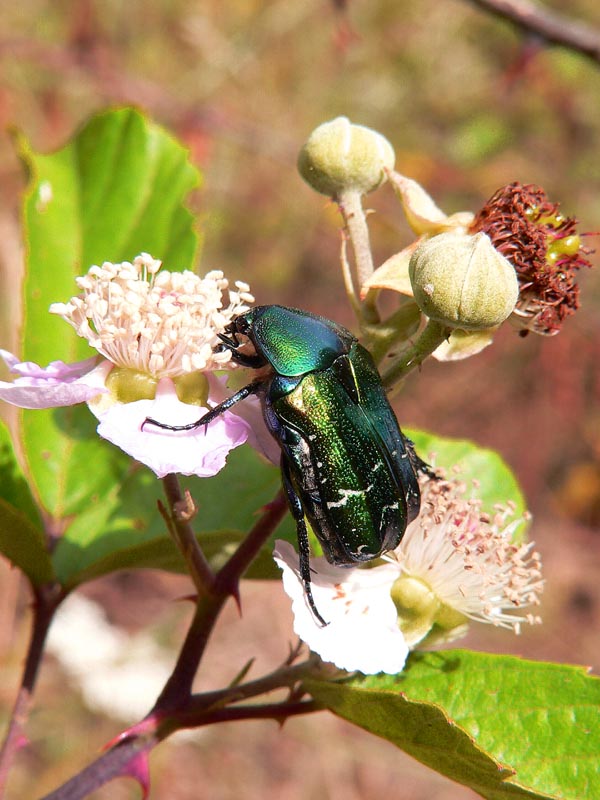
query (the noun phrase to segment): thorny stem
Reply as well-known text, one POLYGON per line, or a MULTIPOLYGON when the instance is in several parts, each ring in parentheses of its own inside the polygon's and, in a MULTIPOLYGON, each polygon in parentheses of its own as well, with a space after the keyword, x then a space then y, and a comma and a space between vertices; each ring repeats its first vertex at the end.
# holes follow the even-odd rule
MULTIPOLYGON (((361 194, 356 190, 349 190, 340 194, 337 201, 353 249, 357 280, 359 288, 363 286, 373 273, 374 267, 365 212, 362 206, 361 194)), ((361 317, 367 324, 376 324, 379 320, 379 315, 372 294, 368 294, 366 301, 361 304, 361 317)))
POLYGON ((237 594, 238 582, 265 543, 278 525, 287 511, 287 503, 284 496, 283 490, 279 490, 273 501, 264 507, 264 513, 249 532, 247 536, 230 558, 216 575, 216 587, 217 591, 237 594))
POLYGON ((283 687, 292 688, 296 683, 309 674, 314 675, 319 663, 317 656, 312 656, 301 664, 292 665, 288 663, 268 675, 246 683, 229 687, 223 690, 192 695, 185 712, 178 716, 178 720, 188 716, 188 714, 198 715, 217 706, 221 707, 267 693, 283 687))
MULTIPOLYGON (((127 774, 128 767, 134 759, 148 752, 170 733, 174 730, 189 726, 182 725, 162 733, 147 734, 126 739, 100 756, 97 760, 67 782, 46 796, 41 800, 82 800, 92 792, 117 777, 127 774)), ((315 701, 310 700, 290 703, 277 703, 231 708, 218 708, 204 715, 202 722, 198 720, 194 728, 221 722, 236 721, 247 719, 272 719, 280 723, 288 718, 321 710, 323 708, 315 701)))
MULTIPOLYGON (((235 552, 216 575, 211 572, 212 578, 210 586, 198 596, 195 614, 173 671, 155 704, 153 711, 161 713, 176 708, 180 708, 188 702, 194 678, 214 626, 225 603, 230 596, 239 599, 239 580, 262 546, 277 526, 285 513, 287 507, 281 490, 269 505, 235 552)), ((194 536, 197 549, 201 551, 194 536)))
POLYGON ((191 499, 189 495, 183 496, 177 476, 171 472, 162 480, 170 511, 168 515, 161 510, 173 538, 184 558, 197 591, 199 595, 208 594, 214 589, 215 576, 198 543, 191 525, 189 521, 195 512, 191 499))
POLYGON ((228 594, 199 596, 194 616, 172 673, 166 683, 153 708, 154 713, 167 713, 185 706, 189 699, 194 679, 214 626, 223 607, 228 598, 228 594))
POLYGON ((296 683, 312 664, 311 660, 296 666, 288 664, 264 678, 204 695, 191 695, 192 684, 214 625, 224 604, 230 596, 238 597, 240 578, 285 514, 287 507, 282 490, 278 493, 232 556, 216 574, 210 571, 211 581, 206 580, 208 573, 202 563, 211 570, 194 536, 195 546, 192 550, 188 537, 194 535, 188 522, 176 518, 177 503, 184 501, 174 476, 166 476, 165 487, 171 510, 171 520, 177 532, 176 543, 180 547, 187 542, 186 563, 190 563, 189 554, 198 549, 191 562, 202 577, 202 590, 198 595, 195 614, 173 671, 143 726, 143 733, 134 733, 124 738, 84 770, 47 796, 43 800, 80 800, 110 780, 127 773, 127 767, 136 757, 148 752, 171 733, 182 728, 196 727, 229 720, 271 718, 281 722, 287 717, 319 710, 318 705, 311 701, 300 702, 296 696, 289 702, 227 709, 226 704, 296 683))
POLYGON ((291 717, 323 710, 323 706, 315 700, 306 700, 304 701, 250 705, 228 708, 221 708, 205 713, 203 718, 195 727, 222 722, 247 719, 273 719, 279 722, 291 717))
POLYGON ((127 773, 127 769, 134 759, 148 752, 159 743, 159 738, 154 734, 128 738, 104 753, 95 761, 55 790, 46 795, 42 800, 81 800, 111 780, 127 773))
POLYGON ((61 586, 53 583, 34 588, 33 616, 31 636, 20 687, 13 709, 8 730, 0 754, 0 799, 4 796, 5 785, 14 756, 24 741, 24 728, 30 707, 33 692, 42 658, 46 637, 55 612, 63 597, 61 586))
POLYGON ((391 388, 402 380, 408 374, 417 367, 440 345, 446 340, 451 333, 451 329, 433 320, 428 320, 427 324, 415 342, 403 353, 402 357, 393 363, 387 371, 383 373, 382 382, 387 389, 391 388))

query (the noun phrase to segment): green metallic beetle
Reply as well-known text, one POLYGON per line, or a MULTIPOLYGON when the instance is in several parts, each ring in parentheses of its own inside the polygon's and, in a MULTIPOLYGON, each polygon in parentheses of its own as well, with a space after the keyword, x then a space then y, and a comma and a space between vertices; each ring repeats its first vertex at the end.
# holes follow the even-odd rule
POLYGON ((184 430, 206 425, 247 396, 257 395, 261 401, 265 424, 281 448, 281 471, 289 506, 297 527, 300 573, 311 610, 322 624, 326 624, 316 608, 312 593, 306 518, 321 543, 327 561, 338 566, 350 566, 373 559, 398 546, 408 523, 417 517, 421 506, 417 470, 427 471, 427 467, 415 454, 410 441, 403 435, 388 401, 372 357, 347 329, 323 317, 283 306, 269 305, 256 307, 234 319, 220 336, 222 347, 231 350, 234 362, 252 368, 270 367, 267 376, 258 378, 212 409, 197 422, 182 426, 169 426, 147 419, 165 429, 184 430), (253 345, 254 353, 241 352, 249 342, 253 345))

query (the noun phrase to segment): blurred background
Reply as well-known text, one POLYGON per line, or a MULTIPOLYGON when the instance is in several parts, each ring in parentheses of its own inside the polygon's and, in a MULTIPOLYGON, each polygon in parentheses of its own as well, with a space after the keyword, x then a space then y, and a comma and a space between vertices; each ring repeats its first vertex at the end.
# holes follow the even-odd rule
MULTIPOLYGON (((383 132, 396 148, 398 170, 422 183, 446 212, 477 210, 498 187, 514 180, 541 184, 565 213, 579 217, 581 231, 600 232, 600 66, 584 56, 525 37, 512 25, 463 0, 82 0, 0 0, 0 341, 7 350, 16 348, 22 251, 18 211, 25 180, 11 143, 10 129, 19 128, 42 152, 58 147, 87 116, 109 105, 136 104, 182 139, 204 175, 203 188, 192 198, 204 239, 200 270, 223 269, 229 278, 249 281, 258 301, 295 304, 352 326, 338 267, 339 219, 334 207, 303 184, 294 167, 299 148, 315 125, 341 114, 383 132)), ((541 612, 545 623, 515 638, 507 632, 473 626, 466 646, 600 667, 600 314, 600 273, 591 270, 580 276, 582 307, 556 338, 520 337, 507 326, 484 353, 456 365, 428 361, 394 403, 401 424, 470 439, 499 450, 518 475, 534 517, 532 535, 543 555, 546 583, 541 612)), ((160 800, 399 798, 403 800, 469 800, 477 795, 429 771, 388 744, 326 715, 288 721, 282 730, 270 722, 218 726, 162 745, 152 756, 153 798, 160 800)), ((91 708, 72 672, 50 654, 42 671, 29 728, 31 745, 21 753, 10 785, 11 798, 40 797, 89 762, 128 720, 91 708)), ((251 677, 286 658, 285 642, 293 640, 288 604, 279 585, 244 584, 242 621, 234 607, 228 607, 198 681, 199 689, 223 685, 250 657, 257 657, 251 677)), ((149 572, 129 572, 88 585, 84 593, 102 605, 111 624, 135 637, 149 623, 166 660, 185 632, 189 608, 172 600, 190 592, 186 579, 149 572)), ((16 573, 0 563, 0 721, 5 719, 13 701, 28 636, 27 590, 16 573)), ((411 240, 390 187, 370 196, 372 240, 377 264, 411 240)), ((546 1, 544 5, 600 30, 598 0, 546 1)), ((139 798, 139 787, 122 779, 93 795, 98 800, 139 798)))

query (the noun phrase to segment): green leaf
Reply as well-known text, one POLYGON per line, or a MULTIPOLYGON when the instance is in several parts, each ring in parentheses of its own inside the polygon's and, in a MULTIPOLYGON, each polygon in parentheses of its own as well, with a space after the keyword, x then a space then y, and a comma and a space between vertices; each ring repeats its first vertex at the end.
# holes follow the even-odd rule
POLYGON ((27 245, 26 320, 23 332, 24 357, 43 364, 58 358, 69 361, 92 355, 84 340, 68 335, 65 321, 47 312, 51 302, 65 302, 78 291, 74 279, 94 264, 131 260, 143 250, 162 260, 169 270, 192 269, 198 248, 198 238, 193 228, 193 217, 183 203, 191 190, 199 185, 199 173, 189 161, 187 151, 175 139, 136 110, 125 108, 96 115, 62 149, 50 154, 34 153, 22 139, 19 152, 31 175, 24 211, 27 245))
MULTIPOLYGON (((140 567, 160 568, 185 572, 185 566, 173 547, 157 508, 159 500, 164 501, 161 482, 148 470, 140 468, 133 472, 118 486, 92 504, 72 522, 59 542, 53 556, 56 571, 62 583, 69 588, 117 569, 140 567)), ((227 467, 211 479, 187 478, 181 480, 182 486, 189 489, 199 509, 193 524, 200 542, 213 566, 218 568, 255 523, 262 507, 273 499, 280 486, 279 469, 266 462, 250 447, 244 446, 229 453, 227 467)), ((268 543, 247 574, 250 578, 279 578, 280 574, 271 559, 272 543, 268 543)), ((274 537, 295 541, 295 527, 287 514, 274 537)))
POLYGON ((345 684, 310 681, 305 684, 313 697, 340 716, 392 742, 423 763, 472 789, 488 800, 503 800, 510 798, 562 798, 566 800, 580 800, 600 796, 600 776, 596 767, 600 743, 599 709, 600 703, 600 679, 587 675, 583 668, 523 660, 518 658, 456 650, 436 653, 413 653, 403 675, 359 677, 345 684))
POLYGON ((0 498, 4 500, 22 513, 40 532, 40 539, 44 539, 43 528, 38 508, 29 488, 26 478, 17 460, 13 446, 11 435, 7 426, 0 419, 0 498))
POLYGON ((9 432, 5 425, 0 420, 0 552, 27 575, 35 586, 52 580, 53 574, 51 562, 46 550, 44 533, 39 513, 24 476, 16 459, 9 432))
POLYGON ((525 501, 516 478, 506 463, 498 453, 490 449, 480 447, 472 441, 442 437, 419 430, 405 430, 406 435, 413 441, 417 452, 427 462, 433 457, 435 466, 442 467, 447 471, 448 477, 452 477, 452 471, 455 466, 461 467, 458 476, 462 482, 476 481, 478 486, 476 496, 481 499, 483 509, 492 514, 496 505, 506 506, 509 502, 514 503, 516 516, 522 515, 526 509, 525 501))
POLYGON ((118 448, 98 436, 96 429, 98 422, 84 404, 65 408, 28 411, 22 411, 21 433, 28 472, 45 507, 57 522, 71 516, 85 512, 92 505, 106 496, 124 477, 130 467, 131 459, 118 448))
POLYGON ((35 527, 24 513, 16 509, 4 500, 0 498, 0 552, 27 575, 33 584, 37 586, 52 581, 54 577, 52 565, 41 538, 39 529, 35 527))
MULTIPOLYGON (((159 569, 176 573, 187 574, 187 568, 182 556, 169 536, 161 536, 142 543, 115 550, 103 558, 95 561, 77 573, 71 580, 71 585, 77 585, 115 571, 125 569, 159 569)), ((197 536, 199 544, 211 567, 215 571, 221 568, 238 547, 245 537, 240 531, 219 530, 211 533, 202 533, 197 536)), ((269 550, 263 549, 252 563, 244 577, 251 579, 277 579, 281 577, 281 571, 277 567, 269 550)))
MULTIPOLYGON (((95 354, 60 318, 47 312, 51 302, 66 301, 79 291, 74 280, 93 264, 131 260, 143 250, 164 261, 170 270, 192 269, 198 246, 191 213, 183 204, 188 194, 199 182, 199 173, 187 160, 187 152, 175 139, 134 109, 119 109, 93 117, 64 148, 50 154, 34 153, 22 139, 19 152, 31 176, 24 209, 27 256, 23 357, 43 365, 59 358, 69 363, 95 354)), ((57 520, 81 511, 94 502, 94 498, 107 495, 129 465, 117 448, 99 444, 94 430, 96 423, 86 409, 61 409, 25 413, 22 417, 22 443, 30 477, 45 508, 57 520)))

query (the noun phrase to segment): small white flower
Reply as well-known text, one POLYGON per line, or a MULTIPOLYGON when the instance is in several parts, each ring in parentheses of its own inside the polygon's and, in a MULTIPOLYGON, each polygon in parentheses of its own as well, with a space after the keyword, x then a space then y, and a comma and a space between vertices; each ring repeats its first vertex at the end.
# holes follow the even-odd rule
POLYGON ((422 582, 435 596, 439 603, 438 624, 449 611, 465 618, 509 628, 518 634, 523 622, 533 624, 541 622, 539 617, 523 612, 525 608, 539 605, 539 595, 542 591, 541 560, 532 543, 513 544, 515 532, 524 522, 524 518, 514 518, 514 508, 497 508, 494 518, 481 511, 481 501, 466 497, 467 486, 457 481, 427 479, 422 482, 421 514, 408 528, 398 548, 387 555, 404 575, 422 582))
POLYGON ((131 635, 109 624, 103 611, 96 603, 79 594, 72 594, 60 607, 49 633, 48 651, 56 657, 79 688, 88 707, 129 723, 136 721, 144 717, 170 675, 172 664, 170 653, 162 650, 145 632, 131 635))
MULTIPOLYGON (((0 399, 24 408, 48 408, 86 402, 99 421, 98 433, 150 468, 161 478, 169 472, 210 476, 222 469, 228 452, 250 438, 261 449, 270 453, 270 438, 266 431, 252 432, 250 422, 227 410, 207 428, 174 433, 149 425, 141 428, 147 416, 172 426, 194 422, 226 397, 225 379, 213 374, 231 360, 231 351, 215 348, 219 343, 218 335, 234 317, 248 310, 253 298, 246 283, 236 282, 236 290, 228 290, 229 304, 223 304, 223 293, 229 286, 221 271, 214 271, 201 278, 189 271, 179 272, 160 271, 161 263, 144 252, 131 262, 94 266, 76 282, 83 293, 66 303, 54 303, 49 311, 61 315, 100 355, 71 366, 57 361, 44 368, 30 362, 19 363, 16 357, 4 351, 0 352, 11 371, 19 375, 13 383, 0 382, 0 399)), ((256 411, 248 404, 252 422, 256 422, 256 411)))
POLYGON ((312 576, 311 587, 316 606, 328 624, 324 627, 315 619, 306 601, 303 585, 298 573, 298 556, 291 544, 281 540, 276 542, 274 559, 283 571, 283 588, 291 598, 295 633, 326 661, 330 662, 342 669, 370 674, 381 672, 395 674, 401 671, 408 655, 408 646, 397 623, 397 614, 388 590, 398 574, 395 565, 387 564, 371 569, 345 569, 329 565, 324 558, 311 558, 312 576))
POLYGON ((229 291, 229 305, 223 308, 223 293, 229 286, 221 271, 211 271, 203 279, 189 271, 178 272, 160 271, 161 262, 142 252, 134 261, 115 264, 106 261, 101 267, 92 266, 86 275, 75 280, 83 294, 65 303, 53 303, 50 312, 61 316, 102 355, 114 365, 158 378, 174 378, 186 373, 217 369, 231 359, 231 351, 213 352, 213 347, 219 343, 218 335, 233 317, 248 310, 248 303, 254 300, 246 283, 236 283, 238 291, 229 291))
POLYGON ((283 571, 284 590, 292 599, 295 633, 324 659, 347 671, 357 670, 367 674, 382 672, 394 674, 402 669, 409 649, 455 639, 466 632, 466 623, 471 619, 513 629, 518 634, 522 623, 539 623, 539 617, 523 612, 526 607, 538 605, 542 584, 539 555, 532 550, 533 544, 513 545, 513 536, 523 519, 508 520, 513 514, 512 509, 499 509, 493 519, 482 512, 480 501, 465 497, 466 487, 458 481, 424 479, 422 483, 422 508, 420 516, 409 525, 400 545, 384 557, 384 562, 376 566, 345 569, 329 565, 324 558, 311 558, 313 596, 319 612, 329 624, 323 627, 314 617, 308 605, 298 570, 298 557, 291 545, 280 541, 276 543, 275 560, 283 571))

